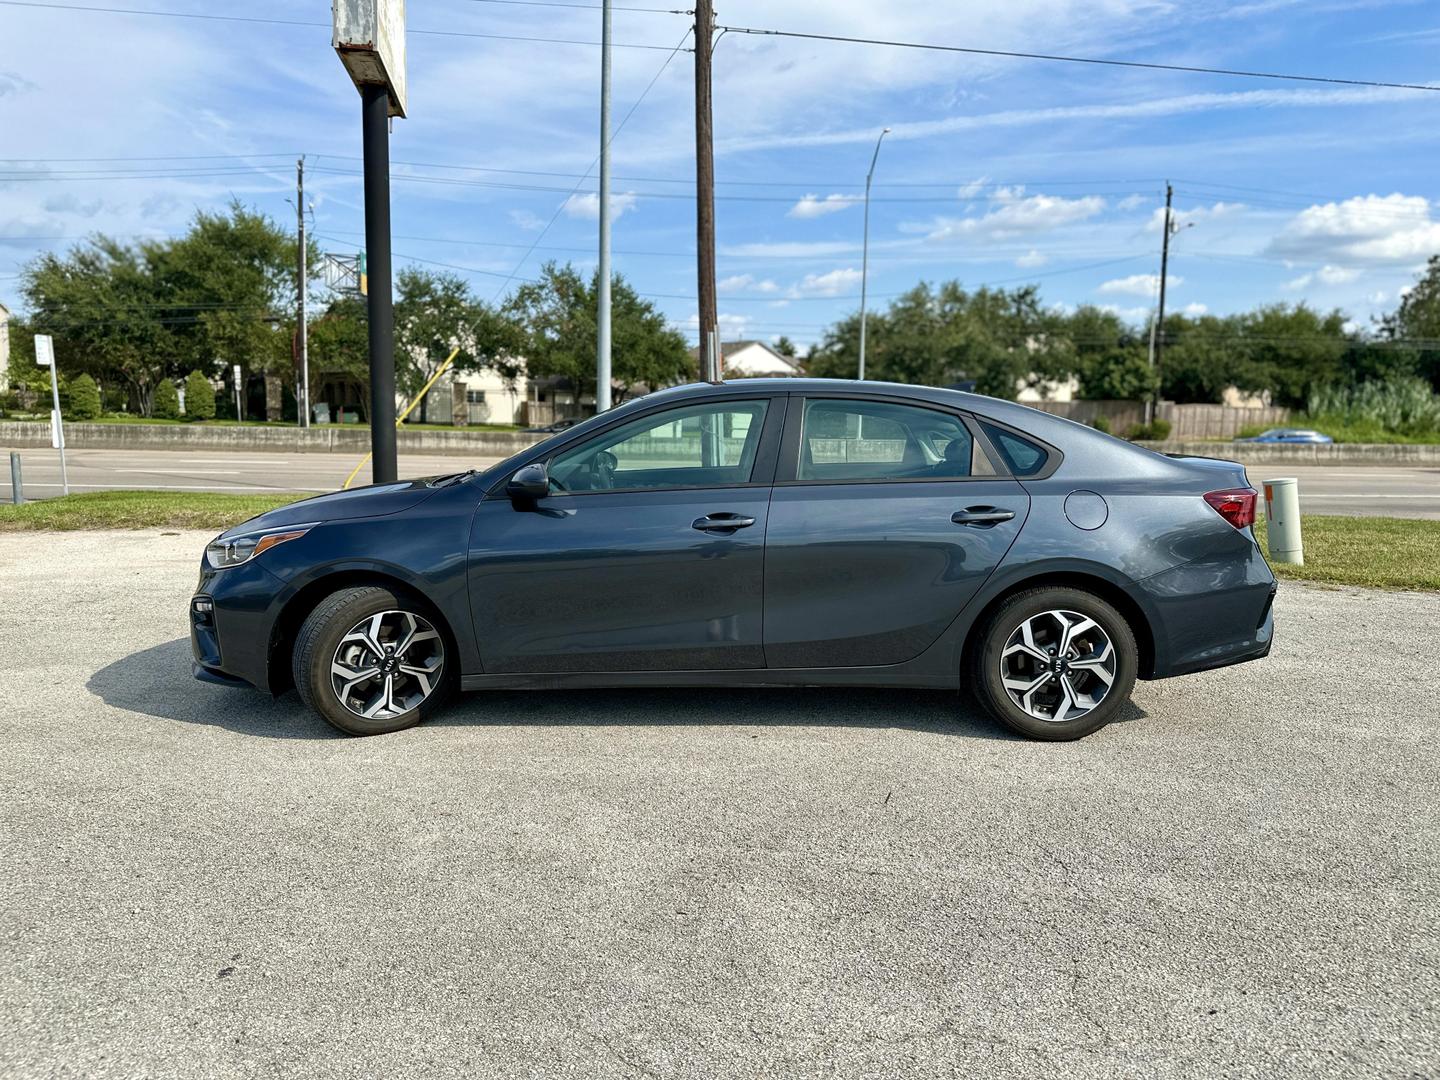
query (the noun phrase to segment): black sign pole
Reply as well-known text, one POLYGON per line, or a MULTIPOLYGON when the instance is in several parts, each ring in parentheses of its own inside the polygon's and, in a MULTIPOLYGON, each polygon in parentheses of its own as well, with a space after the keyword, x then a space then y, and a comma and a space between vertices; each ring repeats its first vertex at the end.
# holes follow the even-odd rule
POLYGON ((368 83, 362 87, 366 254, 368 287, 370 391, 370 418, 373 482, 380 483, 394 482, 397 478, 390 202, 389 179, 389 96, 386 86, 368 83))

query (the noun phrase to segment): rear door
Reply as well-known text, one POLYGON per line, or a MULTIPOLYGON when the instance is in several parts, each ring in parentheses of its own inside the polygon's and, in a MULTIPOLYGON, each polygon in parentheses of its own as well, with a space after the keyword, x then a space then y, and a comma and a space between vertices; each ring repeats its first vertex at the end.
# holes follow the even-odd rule
POLYGON ((997 566, 1021 529, 1029 508, 1029 497, 1017 481, 1001 474, 961 414, 906 399, 835 395, 791 398, 770 510, 766 544, 764 640, 767 665, 773 668, 891 665, 915 658, 939 637, 997 566))

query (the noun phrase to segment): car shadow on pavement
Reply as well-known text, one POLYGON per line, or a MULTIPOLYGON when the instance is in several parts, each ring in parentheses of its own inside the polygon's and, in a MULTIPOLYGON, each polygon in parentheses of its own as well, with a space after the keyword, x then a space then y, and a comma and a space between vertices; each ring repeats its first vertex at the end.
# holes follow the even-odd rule
MULTIPOLYGON (((433 726, 533 725, 538 726, 813 726, 899 729, 975 738, 1004 740, 1019 739, 988 716, 965 694, 952 691, 814 687, 772 688, 667 688, 521 691, 499 690, 468 694, 427 724, 433 726)), ((293 690, 276 699, 252 690, 206 684, 192 678, 189 640, 178 639, 131 654, 104 667, 89 678, 86 688, 113 707, 164 719, 224 728, 242 734, 281 739, 345 738, 303 706, 293 690)), ((1128 701, 1114 723, 1145 719, 1146 713, 1128 701)))

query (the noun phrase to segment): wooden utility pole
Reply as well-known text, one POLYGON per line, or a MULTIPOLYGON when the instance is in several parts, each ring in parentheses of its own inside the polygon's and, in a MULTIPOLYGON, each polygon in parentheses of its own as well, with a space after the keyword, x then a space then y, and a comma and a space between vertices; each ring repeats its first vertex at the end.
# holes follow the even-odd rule
POLYGON ((1163 322, 1165 314, 1166 290, 1168 271, 1168 248, 1173 231, 1172 210, 1173 187, 1167 182, 1165 210, 1163 226, 1162 253, 1156 326, 1154 330, 1153 363, 1155 379, 1155 387, 1153 391, 1152 419, 1157 417, 1161 398, 1160 383, 1160 374, 1164 343, 1164 331, 1163 322))
POLYGON ((720 378, 723 362, 720 353, 716 292, 716 262, 711 64, 714 26, 713 0, 697 0, 695 10, 695 92, 697 255, 698 285, 699 377, 701 381, 720 378))

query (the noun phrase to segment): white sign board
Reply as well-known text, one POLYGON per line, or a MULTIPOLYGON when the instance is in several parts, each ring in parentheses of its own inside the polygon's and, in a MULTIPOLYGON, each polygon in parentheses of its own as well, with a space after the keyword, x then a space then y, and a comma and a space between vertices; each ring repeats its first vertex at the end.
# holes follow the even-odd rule
POLYGON ((332 44, 357 86, 376 84, 386 86, 390 100, 389 115, 406 117, 406 52, 404 0, 332 0, 333 27, 332 44))
POLYGON ((241 366, 238 364, 233 364, 233 375, 234 381, 237 386, 242 382, 242 375, 241 366))
POLYGON ((35 347, 35 361, 38 366, 53 367, 54 363, 53 343, 50 335, 36 335, 34 339, 35 347))

